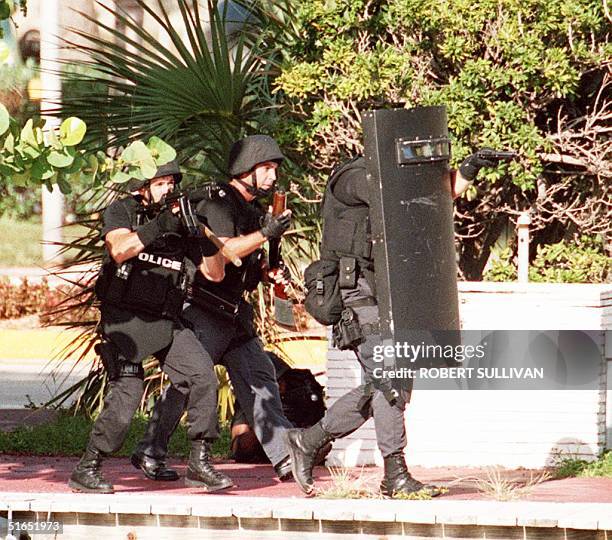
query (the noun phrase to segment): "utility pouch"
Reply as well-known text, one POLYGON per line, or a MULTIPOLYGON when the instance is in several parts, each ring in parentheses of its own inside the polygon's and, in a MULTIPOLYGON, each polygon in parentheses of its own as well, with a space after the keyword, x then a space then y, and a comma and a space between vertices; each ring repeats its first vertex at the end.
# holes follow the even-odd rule
POLYGON ((305 285, 307 290, 304 303, 307 312, 323 325, 331 325, 336 323, 340 320, 343 307, 343 303, 338 284, 339 269, 337 261, 321 259, 310 264, 306 269, 304 273, 305 285))
POLYGON ((338 284, 340 289, 352 289, 356 287, 357 281, 357 262, 355 258, 347 257, 341 257, 339 263, 339 279, 338 284))
POLYGON ((355 311, 351 308, 345 308, 342 312, 341 317, 339 322, 335 324, 332 330, 332 336, 334 344, 339 350, 355 349, 366 340, 362 331, 355 311))
POLYGON ((240 304, 237 302, 232 302, 217 295, 208 290, 194 284, 191 286, 188 298, 192 303, 205 310, 226 320, 234 321, 238 314, 240 304))
POLYGON ((120 265, 116 266, 107 262, 103 267, 95 285, 95 292, 98 300, 113 303, 118 303, 123 298, 132 269, 132 263, 125 262, 120 265))

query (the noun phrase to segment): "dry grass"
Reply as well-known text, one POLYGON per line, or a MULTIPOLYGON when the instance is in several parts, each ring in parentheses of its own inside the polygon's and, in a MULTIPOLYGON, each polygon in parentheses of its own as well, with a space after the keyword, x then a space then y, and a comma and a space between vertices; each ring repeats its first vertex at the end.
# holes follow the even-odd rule
POLYGON ((551 475, 547 472, 543 472, 538 474, 530 473, 529 479, 523 480, 510 479, 504 476, 502 469, 495 467, 490 467, 486 469, 486 478, 473 477, 458 478, 456 482, 471 482, 479 492, 489 498, 500 501, 508 501, 521 499, 528 495, 534 487, 550 479, 551 475))
POLYGON ((331 483, 324 487, 315 489, 315 496, 320 498, 333 499, 351 499, 374 498, 379 498, 378 489, 372 478, 365 478, 363 472, 363 468, 356 474, 349 469, 344 467, 327 467, 331 477, 331 483))
MULTIPOLYGON (((315 496, 319 498, 330 499, 380 499, 384 498, 380 491, 377 479, 370 477, 365 477, 363 468, 357 474, 346 467, 327 467, 331 477, 330 484, 322 488, 315 488, 315 496)), ((428 500, 432 499, 432 495, 426 490, 408 494, 402 493, 397 494, 392 498, 404 500, 428 500)), ((439 493, 447 493, 449 489, 439 488, 439 493)))

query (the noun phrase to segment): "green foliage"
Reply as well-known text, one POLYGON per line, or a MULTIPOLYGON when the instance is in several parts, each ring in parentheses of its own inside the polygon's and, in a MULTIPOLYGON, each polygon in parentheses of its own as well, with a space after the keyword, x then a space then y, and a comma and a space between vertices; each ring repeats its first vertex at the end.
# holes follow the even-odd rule
POLYGON ((511 248, 506 248, 500 252, 497 257, 492 263, 489 269, 485 273, 483 277, 485 281, 503 282, 510 281, 516 281, 518 276, 516 265, 512 262, 513 254, 511 248))
POLYGON ((68 118, 60 125, 59 134, 51 128, 44 133, 45 121, 38 118, 30 118, 22 128, 10 116, 6 108, 0 103, 0 174, 3 178, 4 185, 12 185, 20 187, 44 185, 51 191, 53 184, 57 184, 64 193, 70 193, 69 181, 72 175, 79 174, 87 165, 82 153, 74 147, 80 143, 86 130, 85 124, 79 118, 68 118))
POLYGON ((571 458, 567 458, 560 460, 555 466, 553 476, 558 479, 581 476, 581 474, 589 464, 586 460, 571 458))
POLYGON ((612 281, 612 259, 605 254, 601 240, 582 237, 577 243, 571 242, 562 242, 537 247, 537 255, 529 270, 529 279, 534 282, 592 283, 604 283, 612 281))
MULTIPOLYGON (((0 23, 5 20, 9 19, 13 13, 17 8, 21 9, 21 10, 24 15, 27 13, 27 0, 0 0, 0 23)), ((3 37, 3 31, 0 25, 0 39, 4 38, 3 37)))
MULTIPOLYGON (((606 20, 601 2, 594 0, 573 0, 569 2, 538 0, 523 2, 490 0, 470 1, 391 0, 384 2, 311 0, 300 4, 296 15, 306 40, 289 53, 277 85, 289 98, 306 99, 307 110, 314 110, 323 102, 346 101, 371 106, 392 101, 404 101, 411 105, 446 104, 449 112, 449 125, 456 138, 455 154, 457 161, 467 154, 469 148, 480 145, 519 148, 524 158, 514 177, 518 185, 530 187, 541 170, 535 152, 544 146, 544 134, 536 121, 536 114, 542 104, 556 98, 570 98, 576 95, 584 66, 596 66, 605 60, 610 47, 602 41, 590 42, 605 34, 606 20)), ((309 130, 313 139, 328 119, 324 117, 309 130)))
MULTIPOLYGON (((42 250, 40 245, 42 234, 42 227, 40 221, 33 220, 27 221, 22 221, 15 219, 11 219, 3 215, 0 219, 0 238, 2 238, 2 242, 0 242, 0 266, 11 267, 31 266, 42 265, 42 250)), ((31 199, 29 199, 23 203, 22 211, 28 212, 31 199)), ((5 209, 0 203, 0 214, 5 209)), ((0 202, 4 200, 4 197, 0 197, 0 202)))
POLYGON ((153 177, 158 167, 175 158, 176 154, 174 149, 158 137, 151 137, 147 143, 137 140, 130 143, 116 160, 100 152, 90 153, 78 148, 85 136, 88 126, 78 117, 69 117, 62 122, 58 129, 45 129, 45 122, 39 118, 30 118, 21 129, 5 107, 0 103, 0 173, 4 182, 3 186, 31 187, 44 184, 50 191, 56 183, 64 194, 71 193, 72 183, 85 180, 89 187, 99 187, 104 185, 107 174, 114 183, 125 183, 131 178, 148 179, 153 177))
MULTIPOLYGON (((41 209, 41 193, 40 188, 29 189, 18 187, 8 184, 4 184, 0 189, 0 217, 12 220, 19 220, 23 221, 31 219, 33 215, 40 213, 41 209)), ((38 237, 30 235, 27 237, 34 242, 40 241, 38 237)), ((25 244, 20 246, 23 250, 28 248, 25 244)), ((2 222, 0 220, 0 228, 6 228, 1 226, 2 222)), ((3 258, 0 254, 0 262, 3 258)), ((12 257, 16 256, 18 254, 13 254, 12 257)), ((37 260, 36 263, 42 262, 37 260)), ((36 229, 40 229, 39 225, 36 229)), ((4 235, 3 238, 8 239, 4 235)))
POLYGON ((554 474, 555 478, 579 477, 612 477, 612 451, 609 450, 604 452, 598 460, 591 462, 584 460, 571 457, 560 459, 554 468, 554 474))
MULTIPOLYGON (((85 450, 93 421, 85 416, 74 416, 63 412, 55 422, 30 428, 23 427, 11 432, 0 432, 0 453, 7 454, 53 456, 80 456, 85 450)), ((116 455, 126 457, 131 455, 146 429, 147 417, 138 413, 133 420, 125 442, 116 455)), ((171 438, 169 445, 169 456, 187 458, 190 449, 186 426, 181 423, 171 438)), ((220 437, 213 446, 213 454, 217 457, 227 458, 229 454, 230 438, 229 429, 225 426, 221 431, 220 437)))
POLYGON ((120 147, 143 137, 144 133, 162 138, 176 148, 181 157, 192 157, 201 151, 205 152, 208 171, 224 173, 226 156, 230 145, 248 125, 251 129, 271 106, 267 84, 267 69, 263 62, 258 39, 249 40, 245 31, 235 31, 230 39, 226 36, 224 15, 216 10, 209 14, 202 11, 198 1, 178 0, 174 5, 180 20, 173 19, 162 1, 135 0, 139 7, 157 23, 160 33, 168 37, 173 45, 173 49, 166 47, 152 34, 137 24, 120 9, 107 9, 119 26, 123 26, 139 37, 130 42, 128 47, 118 44, 125 41, 124 33, 95 19, 89 19, 99 28, 108 31, 112 37, 108 39, 79 31, 75 31, 87 44, 89 60, 84 63, 91 72, 79 76, 80 83, 90 83, 90 89, 82 94, 69 97, 62 104, 61 113, 64 117, 77 115, 85 120, 90 129, 86 142, 92 148, 99 146, 101 141, 108 140, 110 145, 120 147), (210 29, 205 26, 205 20, 210 20, 210 29))
MULTIPOLYGON (((540 189, 576 173, 576 168, 557 165, 550 155, 567 154, 580 162, 604 160, 599 165, 587 168, 595 184, 606 182, 597 171, 608 170, 604 143, 597 152, 592 149, 605 131, 605 99, 597 99, 598 92, 604 89, 612 48, 607 37, 608 21, 600 0, 469 0, 356 0, 306 0, 295 7, 296 33, 303 38, 285 50, 280 76, 275 80, 275 89, 283 105, 283 125, 278 128, 284 140, 300 154, 299 162, 313 177, 307 186, 315 191, 306 195, 308 199, 320 199, 326 173, 336 162, 361 149, 360 110, 393 106, 445 105, 453 144, 452 166, 456 166, 477 147, 489 147, 518 150, 519 160, 481 171, 477 180, 478 201, 463 198, 457 203, 462 216, 457 227, 461 240, 461 266, 467 279, 479 279, 493 241, 486 235, 507 218, 506 208, 521 209, 534 205, 540 189), (593 130, 569 134, 573 144, 563 145, 559 133, 576 119, 574 126, 591 125, 593 130)), ((540 241, 554 241, 558 226, 574 225, 570 218, 559 213, 558 219, 544 222, 540 241)), ((556 208, 568 206, 584 189, 578 181, 554 201, 556 208)), ((584 202, 597 199, 597 188, 585 190, 584 202)), ((594 203, 594 210, 605 221, 605 209, 594 203)), ((595 234, 594 226, 586 225, 579 233, 595 234)))
MULTIPOLYGON (((534 282, 581 283, 609 283, 612 279, 612 259, 605 254, 603 242, 597 238, 583 237, 576 242, 563 241, 553 244, 537 246, 537 254, 529 269, 529 281, 534 282)), ((513 256, 511 248, 506 248, 492 264, 484 277, 487 281, 513 281, 517 279, 517 271, 516 266, 512 260, 513 256)))
POLYGON ((145 179, 149 179, 153 177, 159 165, 162 165, 176 158, 176 152, 173 148, 157 137, 151 137, 147 144, 141 141, 137 140, 129 144, 121 154, 119 159, 111 175, 111 180, 116 183, 122 183, 132 178, 141 180, 145 179))
POLYGON ((16 63, 14 64, 2 64, 0 61, 0 94, 15 89, 22 92, 23 90, 34 75, 34 65, 32 61, 29 61, 25 64, 16 63))

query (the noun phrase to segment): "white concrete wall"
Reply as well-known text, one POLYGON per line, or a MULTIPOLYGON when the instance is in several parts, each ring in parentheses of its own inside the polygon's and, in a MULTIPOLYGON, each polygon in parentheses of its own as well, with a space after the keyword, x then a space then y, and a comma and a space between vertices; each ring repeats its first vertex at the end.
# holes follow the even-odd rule
POLYGON ((606 386, 606 403, 605 412, 606 440, 606 449, 612 449, 612 291, 606 291, 602 296, 602 321, 603 327, 607 329, 605 332, 605 342, 604 346, 605 356, 607 360, 606 365, 607 369, 606 386))
MULTIPOLYGON (((612 328, 612 290, 611 286, 588 285, 460 283, 460 308, 463 329, 535 329, 600 330, 601 369, 598 390, 588 391, 549 390, 545 391, 517 390, 491 391, 431 390, 415 391, 406 413, 408 443, 406 455, 408 464, 426 466, 473 466, 540 467, 551 464, 559 455, 572 456, 584 459, 595 459, 612 439, 612 409, 611 402, 612 378, 607 367, 612 350, 611 332, 603 330, 612 328)), ((377 448, 372 420, 351 435, 335 442, 327 463, 338 465, 382 464, 382 459, 377 448)), ((328 353, 328 406, 347 391, 360 384, 360 370, 353 354, 330 349, 328 353)))

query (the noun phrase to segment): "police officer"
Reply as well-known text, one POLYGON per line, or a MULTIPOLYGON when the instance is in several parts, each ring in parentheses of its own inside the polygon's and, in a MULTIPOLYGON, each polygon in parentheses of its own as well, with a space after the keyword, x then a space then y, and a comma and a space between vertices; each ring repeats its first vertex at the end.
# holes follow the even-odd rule
MULTIPOLYGON (((374 272, 369 225, 369 195, 364 157, 358 157, 339 167, 331 176, 327 186, 322 210, 324 225, 321 258, 339 261, 343 256, 356 261, 356 287, 340 288, 344 306, 352 308, 365 340, 354 350, 364 375, 365 383, 339 398, 328 410, 320 422, 305 430, 294 429, 286 431, 286 439, 292 463, 294 478, 305 493, 310 494, 315 489, 312 474, 315 457, 319 449, 329 442, 352 433, 373 416, 378 446, 384 459, 384 476, 380 491, 387 497, 424 490, 433 496, 440 493, 434 486, 425 486, 409 474, 404 457, 406 442, 404 411, 410 394, 406 388, 399 392, 391 386, 388 379, 377 379, 372 375, 376 365, 373 360, 374 347, 381 344, 378 307, 375 295, 374 272)), ((451 190, 453 198, 459 196, 476 176, 480 168, 496 164, 474 154, 465 160, 458 172, 451 173, 451 190)))
MULTIPOLYGON (((183 302, 183 290, 190 274, 196 272, 212 282, 219 281, 224 277, 224 258, 207 238, 187 238, 176 207, 164 208, 160 203, 182 179, 178 164, 174 161, 160 167, 152 180, 131 180, 128 188, 132 195, 113 202, 104 212, 102 235, 105 241, 106 251, 102 272, 96 284, 96 292, 100 300, 102 344, 99 350, 110 381, 110 388, 101 413, 93 426, 85 453, 70 477, 69 486, 78 492, 113 493, 113 487, 103 476, 100 469, 102 458, 116 451, 123 445, 132 418, 141 400, 144 388, 142 360, 153 354, 158 358, 175 391, 184 397, 187 403, 189 423, 188 434, 192 444, 187 475, 188 484, 202 487, 209 492, 233 486, 229 478, 213 468, 210 462, 210 443, 218 437, 216 410, 217 388, 213 367, 194 334, 177 321, 183 302), (188 263, 187 254, 197 265, 188 263)), ((144 453, 133 456, 132 463, 150 477, 161 480, 176 480, 179 476, 162 461, 144 453)))
MULTIPOLYGON (((270 239, 279 239, 290 226, 290 210, 276 217, 262 208, 258 201, 272 193, 277 175, 277 170, 284 157, 274 139, 264 135, 253 135, 238 141, 230 149, 229 162, 230 183, 219 183, 218 196, 200 203, 196 210, 205 215, 210 227, 242 260, 242 267, 227 264, 225 278, 219 284, 202 275, 195 277, 191 301, 183 313, 183 319, 190 325, 207 352, 207 362, 213 361, 226 366, 238 402, 280 479, 285 481, 291 477, 291 467, 283 438, 284 430, 294 427, 284 415, 273 365, 256 334, 253 322, 253 308, 243 299, 245 292, 254 290, 262 279, 262 246, 270 239)), ((139 451, 162 458, 167 454, 167 442, 183 410, 182 398, 170 387, 154 411, 145 436, 138 447, 139 451)))

